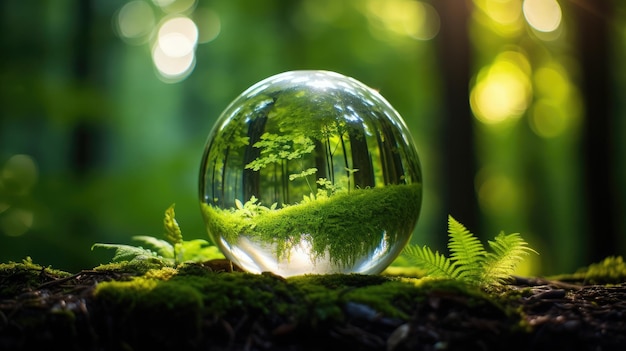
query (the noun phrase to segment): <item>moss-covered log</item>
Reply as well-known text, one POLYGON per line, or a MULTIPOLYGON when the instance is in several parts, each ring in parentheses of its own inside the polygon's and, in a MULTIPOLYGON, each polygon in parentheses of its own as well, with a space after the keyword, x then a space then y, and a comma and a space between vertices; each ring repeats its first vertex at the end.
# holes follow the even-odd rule
POLYGON ((553 349, 592 350, 616 350, 626 348, 626 272, 621 258, 610 258, 581 272, 548 279, 520 277, 503 286, 487 290, 448 281, 415 278, 389 271, 381 275, 306 275, 286 279, 270 274, 250 274, 239 271, 228 262, 221 260, 181 265, 178 269, 157 266, 154 262, 142 261, 102 266, 72 274, 41 266, 29 261, 0 264, 0 350, 55 349, 80 350, 312 350, 333 348, 356 350, 527 350, 553 349))

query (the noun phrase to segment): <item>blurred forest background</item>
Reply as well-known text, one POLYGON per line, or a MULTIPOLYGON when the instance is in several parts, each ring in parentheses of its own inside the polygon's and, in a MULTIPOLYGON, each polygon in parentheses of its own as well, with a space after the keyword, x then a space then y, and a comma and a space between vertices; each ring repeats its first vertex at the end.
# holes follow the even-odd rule
POLYGON ((378 90, 404 117, 415 139, 421 159, 425 189, 421 214, 411 242, 446 251, 448 213, 486 241, 501 231, 520 232, 541 255, 531 257, 522 274, 550 274, 571 271, 609 255, 626 254, 626 8, 624 1, 570 0, 305 0, 291 1, 269 0, 76 0, 38 1, 2 0, 0 8, 0 262, 18 261, 30 255, 36 263, 75 272, 110 260, 112 252, 90 251, 93 242, 132 244, 132 235, 161 236, 163 212, 173 202, 185 238, 207 238, 200 214, 198 195, 199 166, 207 135, 222 110, 245 89, 260 80, 280 72, 303 69, 325 69, 351 76, 378 90))

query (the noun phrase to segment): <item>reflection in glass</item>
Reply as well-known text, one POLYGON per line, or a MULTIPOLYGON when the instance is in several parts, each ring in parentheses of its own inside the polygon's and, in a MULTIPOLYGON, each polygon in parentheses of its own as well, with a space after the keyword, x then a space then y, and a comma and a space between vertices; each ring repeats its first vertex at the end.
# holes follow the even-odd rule
POLYGON ((420 212, 422 188, 421 172, 417 152, 401 116, 378 93, 355 80, 332 72, 320 71, 294 71, 276 75, 258 83, 240 95, 222 114, 209 136, 202 162, 200 178, 201 205, 208 233, 229 259, 250 272, 270 271, 285 276, 309 273, 379 273, 395 259, 409 239, 420 212))

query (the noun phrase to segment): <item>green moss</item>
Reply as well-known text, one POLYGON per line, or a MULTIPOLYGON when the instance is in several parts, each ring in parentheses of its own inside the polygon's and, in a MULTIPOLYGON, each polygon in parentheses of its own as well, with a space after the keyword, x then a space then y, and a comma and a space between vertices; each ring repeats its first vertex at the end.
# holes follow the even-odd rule
POLYGON ((293 283, 304 286, 310 285, 319 286, 328 289, 357 288, 365 286, 376 285, 384 283, 390 280, 390 278, 379 275, 346 274, 324 274, 320 275, 316 274, 297 276, 288 279, 293 283))
POLYGON ((302 305, 307 307, 303 312, 307 317, 308 322, 314 325, 330 320, 343 320, 344 316, 343 307, 346 301, 346 293, 361 289, 369 286, 382 284, 389 281, 390 278, 377 275, 345 274, 329 274, 327 275, 305 275, 288 278, 290 284, 304 302, 302 305))
POLYGON ((404 263, 405 258, 402 256, 400 256, 388 267, 384 270, 381 274, 389 276, 416 277, 422 277, 426 276, 425 270, 420 268, 414 267, 404 263))
POLYGON ((398 281, 390 281, 379 285, 366 286, 359 289, 351 290, 343 296, 344 300, 356 302, 369 306, 375 310, 380 312, 387 316, 405 318, 410 318, 411 307, 415 305, 420 288, 414 285, 408 284, 398 281))
POLYGON ((582 268, 572 274, 563 274, 550 277, 551 279, 565 281, 578 281, 590 284, 612 284, 626 282, 626 264, 624 261, 622 256, 610 256, 601 261, 582 268))
POLYGON ((185 284, 171 283, 167 280, 161 280, 154 277, 136 277, 130 281, 120 281, 104 282, 98 285, 95 290, 94 295, 99 298, 113 302, 117 305, 125 306, 136 309, 154 309, 156 310, 164 308, 170 310, 187 311, 193 314, 197 314, 191 312, 201 310, 203 303, 203 299, 201 293, 193 287, 185 284))
POLYGON ((147 278, 163 280, 168 280, 178 274, 177 270, 171 267, 165 267, 163 268, 150 270, 143 275, 144 278, 147 278))
POLYGON ((387 233, 386 239, 388 245, 392 245, 398 238, 397 234, 411 232, 420 209, 421 184, 411 184, 409 185, 391 185, 379 188, 361 189, 338 193, 330 197, 313 200, 261 213, 255 216, 247 217, 240 216, 233 211, 222 210, 203 203, 203 211, 208 231, 215 238, 223 237, 227 242, 236 243, 241 234, 276 246, 276 257, 289 259, 288 254, 294 245, 300 243, 303 235, 309 235, 313 253, 316 257, 328 253, 334 264, 353 264, 357 258, 370 252, 380 244, 383 233, 387 233))
POLYGON ((178 282, 174 282, 170 269, 160 272, 152 271, 144 277, 135 277, 129 281, 117 281, 103 282, 97 285, 94 291, 95 303, 101 306, 107 313, 108 318, 114 321, 111 327, 113 332, 122 335, 120 342, 127 338, 133 340, 139 336, 146 343, 154 344, 163 349, 184 349, 192 347, 197 339, 201 337, 201 333, 204 308, 204 298, 201 292, 193 286, 178 282))
POLYGON ((321 275, 305 275, 285 279, 267 274, 253 274, 240 272, 224 273, 214 273, 203 269, 198 265, 188 265, 198 268, 175 272, 171 269, 151 271, 145 276, 126 281, 101 282, 96 288, 94 294, 98 301, 115 306, 127 316, 137 316, 149 310, 165 309, 187 319, 186 323, 192 320, 194 329, 203 315, 224 316, 246 314, 276 319, 295 320, 299 323, 313 326, 329 321, 340 321, 344 319, 346 304, 354 303, 366 306, 386 317, 408 318, 413 308, 424 294, 435 290, 452 291, 485 299, 477 290, 460 283, 425 279, 412 279, 375 275, 343 274, 321 275))
POLYGON ((13 297, 20 293, 34 289, 42 284, 55 279, 67 277, 71 275, 70 273, 46 267, 33 263, 31 258, 27 257, 21 262, 10 262, 0 264, 0 299, 7 297, 13 297))
MULTIPOLYGON (((188 275, 200 277, 209 277, 215 272, 216 272, 213 268, 205 266, 205 263, 195 262, 187 262, 182 264, 177 267, 178 275, 181 276, 188 275)), ((230 262, 231 261, 223 260, 225 266, 229 266, 230 262)), ((232 269, 224 270, 220 270, 223 272, 227 271, 230 272, 234 270, 232 269)), ((215 260, 211 261, 206 262, 215 262, 215 260)))
MULTIPOLYGON (((92 324, 86 323, 84 314, 60 309, 47 319, 37 323, 28 321, 28 315, 21 316, 20 325, 32 325, 33 329, 51 321, 77 335, 86 332, 85 325, 118 337, 112 347, 122 349, 127 344, 137 346, 147 342, 161 349, 197 349, 199 340, 217 338, 227 346, 228 338, 226 324, 235 329, 241 323, 246 326, 238 332, 245 334, 247 326, 262 325, 269 330, 286 326, 298 329, 294 335, 317 335, 339 326, 385 320, 393 325, 415 321, 419 312, 445 314, 450 303, 456 304, 469 311, 490 311, 501 314, 505 311, 497 302, 501 293, 491 294, 458 281, 437 280, 429 278, 411 278, 383 275, 340 274, 295 276, 286 279, 270 274, 253 274, 241 272, 216 273, 203 263, 186 263, 177 268, 150 269, 141 275, 123 274, 123 280, 106 281, 105 277, 87 291, 93 292, 87 299, 92 324), (221 333, 208 335, 208 331, 221 333)), ((512 310, 506 313, 513 323, 521 319, 521 312, 512 310)), ((21 264, 15 267, 19 271, 38 267, 30 264, 21 264)), ((116 277, 119 271, 115 271, 110 277, 116 277)))
POLYGON ((140 275, 144 274, 149 271, 155 269, 159 269, 164 267, 164 263, 160 260, 156 259, 133 259, 129 261, 122 261, 109 263, 100 265, 94 268, 94 270, 99 271, 113 272, 120 273, 128 273, 136 275, 140 275))
POLYGON ((187 269, 187 274, 178 274, 170 267, 163 270, 150 271, 144 277, 137 277, 130 281, 104 282, 98 285, 94 293, 97 298, 124 305, 131 309, 140 306, 147 307, 151 305, 164 305, 183 311, 189 309, 188 313, 200 313, 204 310, 213 314, 222 315, 242 309, 253 310, 263 313, 267 313, 271 310, 282 309, 277 306, 275 298, 280 295, 287 293, 287 289, 282 282, 272 277, 236 272, 226 274, 210 272, 202 269, 194 270, 187 269), (202 275, 194 274, 201 271, 205 271, 202 275))
POLYGON ((626 264, 624 261, 622 256, 614 256, 606 258, 602 261, 591 265, 578 271, 577 274, 584 275, 584 279, 588 282, 595 283, 620 283, 626 281, 626 264))

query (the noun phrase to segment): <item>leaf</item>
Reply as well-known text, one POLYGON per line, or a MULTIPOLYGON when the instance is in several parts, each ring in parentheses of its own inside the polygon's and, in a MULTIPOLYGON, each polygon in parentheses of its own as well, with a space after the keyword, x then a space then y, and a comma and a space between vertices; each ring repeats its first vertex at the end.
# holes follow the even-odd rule
POLYGON ((112 262, 130 261, 134 259, 158 258, 155 253, 147 249, 141 247, 137 247, 128 245, 118 244, 111 244, 97 243, 93 245, 91 249, 97 248, 114 249, 116 250, 113 259, 112 257, 112 262))
POLYGON ((492 241, 487 241, 493 252, 487 252, 481 242, 459 222, 449 215, 448 222, 449 241, 448 246, 451 252, 451 257, 447 258, 438 252, 433 252, 429 247, 409 246, 405 247, 403 253, 409 262, 413 263, 418 268, 424 269, 428 275, 435 277, 462 280, 469 283, 478 285, 501 284, 513 274, 515 268, 528 253, 538 253, 527 245, 519 233, 506 235, 502 232, 492 241))
POLYGON ((235 204, 238 209, 242 210, 244 207, 243 203, 239 199, 235 199, 235 204))
MULTIPOLYGON (((141 247, 119 244, 107 244, 97 243, 93 245, 91 249, 98 248, 114 249, 115 253, 112 262, 127 261, 142 259, 152 259, 163 265, 174 266, 185 260, 190 261, 198 261, 224 257, 217 247, 205 240, 200 239, 188 241, 183 241, 181 231, 175 219, 174 203, 165 212, 164 224, 166 240, 159 239, 151 236, 134 236, 133 240, 138 241, 152 248, 154 251, 141 247)), ((252 208, 261 207, 253 204, 259 200, 252 196, 249 206, 252 208)), ((243 209, 249 212, 251 210, 245 209, 239 200, 239 203, 243 209)))
POLYGON ((244 208, 255 204, 259 201, 258 198, 255 197, 257 196, 251 195, 250 200, 245 203, 244 208))
POLYGON ((182 257, 183 261, 206 261, 214 259, 223 259, 224 255, 220 251, 217 246, 211 245, 208 241, 201 239, 196 239, 188 241, 184 241, 182 245, 182 250, 183 254, 182 257))
POLYGON ((175 204, 172 204, 165 212, 164 222, 165 234, 166 239, 173 245, 180 243, 183 241, 182 237, 182 233, 180 228, 175 218, 175 213, 174 208, 175 204))
POLYGON ((514 272, 516 267, 522 260, 524 256, 532 252, 537 253, 535 250, 527 246, 527 244, 522 238, 519 233, 505 235, 504 232, 500 232, 493 241, 487 241, 493 252, 486 255, 483 265, 483 270, 482 279, 483 284, 500 284, 510 277, 514 272))
POLYGON ((459 268, 459 278, 474 281, 479 279, 482 274, 482 265, 486 252, 483 245, 476 236, 475 236, 460 223, 451 216, 448 216, 448 223, 449 240, 448 247, 451 253, 450 258, 455 261, 459 268))
POLYGON ((141 242, 150 246, 155 250, 157 254, 165 258, 174 258, 174 249, 173 245, 166 241, 150 236, 133 236, 133 240, 141 242))
POLYGON ((292 181, 298 178, 302 178, 314 174, 318 171, 318 169, 313 167, 314 168, 309 168, 299 173, 295 174, 290 174, 289 176, 289 180, 292 181))
POLYGON ((427 275, 435 278, 454 279, 458 277, 458 269, 452 261, 438 252, 434 252, 426 246, 421 247, 417 245, 407 245, 403 251, 407 259, 417 267, 425 270, 427 275))

